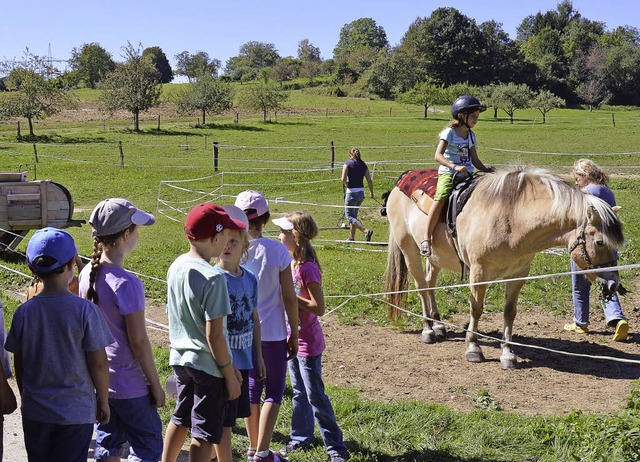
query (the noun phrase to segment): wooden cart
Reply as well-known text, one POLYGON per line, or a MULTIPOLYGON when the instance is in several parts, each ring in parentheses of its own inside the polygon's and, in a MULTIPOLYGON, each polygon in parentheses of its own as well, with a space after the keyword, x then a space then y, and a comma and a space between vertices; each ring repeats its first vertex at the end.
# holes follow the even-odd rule
POLYGON ((73 220, 74 205, 73 200, 68 190, 63 186, 50 180, 40 180, 26 181, 27 172, 0 172, 0 249, 7 249, 14 250, 30 230, 51 226, 58 228, 65 228, 73 226, 81 226, 86 220, 73 220))

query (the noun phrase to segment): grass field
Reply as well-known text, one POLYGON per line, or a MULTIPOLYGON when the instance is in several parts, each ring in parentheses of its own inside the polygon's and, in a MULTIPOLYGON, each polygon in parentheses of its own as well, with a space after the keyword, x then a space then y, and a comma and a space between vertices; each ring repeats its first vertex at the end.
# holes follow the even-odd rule
MULTIPOLYGON (((240 113, 238 125, 234 123, 233 114, 209 118, 207 127, 195 127, 195 118, 163 118, 159 131, 155 114, 142 118, 140 135, 132 132, 130 120, 101 117, 90 111, 86 117, 66 117, 35 122, 37 163, 32 142, 17 142, 15 124, 0 124, 0 164, 5 171, 28 169, 30 178, 51 179, 67 187, 75 200, 77 219, 87 219, 95 204, 106 197, 125 197, 142 208, 159 214, 157 224, 144 230, 137 250, 127 258, 127 267, 142 274, 148 295, 164 304, 164 278, 170 262, 187 248, 181 230, 182 211, 202 200, 231 204, 236 193, 249 188, 262 190, 270 200, 274 215, 301 208, 311 211, 323 229, 317 244, 323 268, 324 289, 331 309, 349 295, 381 292, 386 258, 385 246, 350 246, 343 242, 348 232, 340 227, 342 194, 339 175, 349 147, 358 146, 373 173, 377 199, 383 191, 391 189, 398 175, 408 169, 435 165, 433 157, 438 131, 448 122, 446 107, 422 119, 422 108, 381 101, 313 96, 295 90, 287 104, 270 123, 263 124, 261 114, 240 113), (219 143, 219 172, 213 172, 213 142, 219 143), (335 147, 335 169, 331 171, 331 141, 335 147), (359 265, 358 278, 352 277, 354 260, 359 265), (118 142, 123 145, 124 165, 122 169, 118 142)), ((379 404, 363 401, 350 390, 330 388, 338 416, 347 434, 354 461, 474 460, 639 460, 638 396, 629 397, 629 408, 616 416, 571 415, 565 418, 525 418, 489 410, 465 415, 425 403, 404 402, 379 404)), ((517 111, 514 125, 505 119, 493 119, 491 110, 483 114, 476 130, 480 156, 485 164, 501 167, 517 164, 544 166, 567 176, 575 159, 589 156, 612 174, 612 188, 622 209, 627 243, 619 258, 622 265, 640 261, 638 221, 640 110, 592 111, 565 109, 550 112, 544 125, 537 110, 517 111)), ((554 313, 566 313, 570 304, 570 279, 554 278, 555 293, 546 290, 549 279, 528 282, 519 303, 544 307, 554 313)), ((376 322, 394 329, 415 329, 419 323, 413 318, 389 326, 383 304, 357 299, 336 312, 344 323, 376 322)), ((379 205, 368 198, 362 220, 374 230, 374 242, 387 243, 387 221, 378 214, 379 205)), ((443 315, 467 311, 468 290, 448 290, 437 293, 443 315)), ((537 256, 530 274, 546 274, 567 271, 567 259, 545 254, 537 256)), ((83 255, 91 254, 89 227, 70 229, 83 255)), ((3 289, 22 291, 27 280, 14 273, 2 270, 3 289)), ((502 287, 491 288, 486 310, 501 310, 502 287)), ((27 274, 27 266, 19 255, 4 255, 3 264, 27 274)), ((98 92, 85 90, 76 94, 90 108, 98 92)), ((165 349, 156 349, 157 360, 163 374, 168 374, 165 349)), ((291 460, 323 460, 322 451, 314 450, 291 460)), ((286 434, 289 409, 286 405, 277 431, 286 434)), ((440 285, 458 282, 458 274, 444 272, 440 285)), ((18 302, 3 296, 8 318, 18 302)), ((416 297, 408 297, 414 312, 420 312, 416 297)), ((246 444, 240 435, 233 443, 240 450, 246 444)), ((622 279, 631 280, 638 272, 627 272, 622 279)), ((23 253, 26 241, 17 250, 23 253)))

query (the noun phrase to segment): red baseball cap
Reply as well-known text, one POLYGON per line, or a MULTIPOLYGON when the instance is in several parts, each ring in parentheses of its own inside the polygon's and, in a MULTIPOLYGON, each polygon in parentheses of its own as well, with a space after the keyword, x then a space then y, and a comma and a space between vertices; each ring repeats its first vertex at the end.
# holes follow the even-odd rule
POLYGON ((191 240, 200 240, 209 238, 221 232, 225 229, 235 229, 242 230, 246 229, 245 224, 241 221, 231 218, 222 207, 211 203, 201 203, 192 208, 185 220, 184 230, 187 237, 191 240))

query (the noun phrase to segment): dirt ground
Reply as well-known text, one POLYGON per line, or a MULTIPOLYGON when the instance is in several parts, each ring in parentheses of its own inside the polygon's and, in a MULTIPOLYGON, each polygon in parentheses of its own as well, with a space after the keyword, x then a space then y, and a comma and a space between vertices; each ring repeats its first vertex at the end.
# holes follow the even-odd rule
MULTIPOLYGON (((500 368, 500 346, 497 340, 480 340, 487 362, 472 365, 464 359, 465 344, 464 333, 460 330, 450 330, 446 341, 431 345, 421 343, 419 331, 405 332, 364 323, 358 326, 348 326, 339 323, 335 314, 323 319, 327 348, 324 354, 323 373, 326 383, 358 389, 362 397, 384 401, 409 399, 442 404, 458 411, 471 411, 477 408, 474 400, 480 391, 486 391, 504 411, 530 415, 561 415, 578 409, 588 413, 613 413, 621 409, 635 379, 640 378, 640 298, 637 281, 635 290, 623 300, 623 308, 629 319, 630 333, 628 342, 612 342, 612 331, 606 329, 601 309, 591 310, 591 331, 587 336, 563 331, 563 326, 571 317, 557 317, 533 308, 519 311, 514 328, 514 342, 577 354, 633 360, 638 364, 566 355, 514 345, 514 350, 519 358, 518 369, 505 371, 500 368)), ((495 338, 501 338, 503 313, 487 313, 481 318, 480 331, 495 338)), ((166 323, 164 308, 154 308, 147 313, 154 320, 166 323)), ((150 330, 153 343, 166 344, 167 334, 150 330)), ((463 326, 468 317, 460 314, 451 324, 463 326)))

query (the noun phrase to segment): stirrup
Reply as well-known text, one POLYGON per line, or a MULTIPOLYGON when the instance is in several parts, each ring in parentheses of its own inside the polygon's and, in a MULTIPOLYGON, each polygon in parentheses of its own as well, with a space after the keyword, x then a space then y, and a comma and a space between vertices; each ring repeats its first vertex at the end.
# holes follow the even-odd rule
POLYGON ((421 241, 420 248, 420 253, 421 255, 426 257, 430 257, 432 253, 431 250, 431 240, 429 239, 425 239, 421 241))

